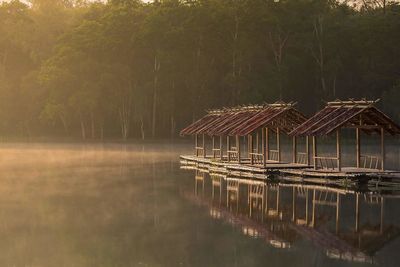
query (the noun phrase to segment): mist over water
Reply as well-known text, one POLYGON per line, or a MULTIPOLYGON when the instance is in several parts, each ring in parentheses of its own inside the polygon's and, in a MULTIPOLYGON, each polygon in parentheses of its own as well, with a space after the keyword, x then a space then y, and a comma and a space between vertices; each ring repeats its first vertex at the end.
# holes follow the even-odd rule
MULTIPOLYGON (((195 200, 195 171, 180 170, 179 155, 191 153, 193 146, 150 144, 143 145, 99 144, 1 144, 0 151, 0 266, 267 266, 351 266, 349 262, 327 258, 323 250, 305 238, 298 237, 288 250, 276 249, 262 238, 255 238, 243 233, 242 229, 226 221, 214 217, 210 211, 213 206, 199 205, 195 200)), ((400 244, 396 238, 379 251, 376 262, 388 266, 395 266, 399 259, 396 252, 400 244)), ((391 225, 398 223, 400 210, 396 200, 388 200, 385 204, 385 222, 391 225)), ((205 180, 204 192, 197 194, 207 201, 211 199, 210 177, 205 180)), ((377 222, 377 212, 364 211, 364 222, 377 222)), ((247 216, 247 202, 244 198, 238 213, 247 216)), ((283 194, 282 207, 286 210, 290 202, 283 194)), ((350 221, 350 212, 343 211, 344 221, 350 221)), ((342 200, 352 208, 352 200, 342 200)), ((265 220, 263 228, 272 226, 265 220)), ((229 210, 224 213, 227 218, 234 218, 228 215, 229 210)), ((319 215, 319 220, 323 220, 327 216, 319 215)), ((344 223, 344 229, 348 229, 350 224, 344 223)))

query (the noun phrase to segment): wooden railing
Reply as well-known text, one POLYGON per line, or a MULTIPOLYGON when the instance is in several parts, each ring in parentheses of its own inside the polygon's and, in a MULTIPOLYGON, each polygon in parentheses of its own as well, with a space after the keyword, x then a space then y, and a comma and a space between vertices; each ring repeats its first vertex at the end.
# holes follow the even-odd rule
POLYGON ((212 149, 213 155, 213 157, 216 158, 220 158, 221 156, 222 151, 221 150, 220 148, 214 148, 212 149))
POLYGON ((381 158, 382 157, 367 155, 361 155, 360 158, 360 168, 369 169, 378 169, 380 168, 382 163, 381 158))
POLYGON ((239 161, 239 157, 238 152, 236 147, 231 147, 227 152, 227 154, 229 161, 239 161))
POLYGON ((258 153, 256 149, 254 149, 253 152, 249 153, 250 157, 250 162, 253 164, 263 164, 263 160, 264 156, 262 153, 258 153))
POLYGON ((298 152, 296 158, 296 163, 301 164, 308 164, 308 160, 307 157, 308 157, 307 153, 303 152, 298 152))
POLYGON ((320 156, 316 156, 318 157, 314 157, 316 163, 316 167, 318 168, 327 169, 332 169, 332 170, 337 168, 337 160, 339 160, 335 157, 330 157, 320 156))
POLYGON ((269 150, 269 159, 270 161, 274 161, 279 162, 279 151, 277 150, 269 150))
POLYGON ((205 154, 204 151, 204 147, 202 147, 196 146, 195 148, 196 156, 203 156, 205 154))

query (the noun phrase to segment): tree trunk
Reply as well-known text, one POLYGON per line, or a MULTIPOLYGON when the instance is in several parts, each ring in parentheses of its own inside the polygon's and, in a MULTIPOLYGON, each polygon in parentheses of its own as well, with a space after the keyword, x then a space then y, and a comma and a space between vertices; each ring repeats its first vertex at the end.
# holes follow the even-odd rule
POLYGON ((175 134, 176 124, 175 120, 174 115, 171 115, 171 129, 170 133, 171 135, 171 139, 174 139, 175 134))
POLYGON ((95 124, 93 111, 91 111, 91 138, 94 139, 95 137, 95 124))
POLYGON ((86 131, 84 122, 81 118, 80 120, 81 132, 81 136, 84 141, 86 138, 86 131))
POLYGON ((158 83, 158 75, 160 67, 160 63, 157 57, 157 55, 155 55, 154 60, 154 70, 153 89, 153 94, 152 113, 152 138, 155 138, 156 132, 156 119, 157 111, 158 83))

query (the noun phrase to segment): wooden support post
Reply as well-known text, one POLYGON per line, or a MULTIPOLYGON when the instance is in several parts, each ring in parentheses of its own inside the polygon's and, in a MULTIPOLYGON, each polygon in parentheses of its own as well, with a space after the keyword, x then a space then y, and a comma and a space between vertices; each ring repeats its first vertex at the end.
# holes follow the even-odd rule
POLYGON ((238 163, 241 163, 241 155, 240 150, 241 152, 240 147, 240 138, 237 134, 236 137, 236 143, 237 153, 238 163))
POLYGON ((360 168, 361 153, 360 152, 360 129, 358 128, 356 128, 356 164, 357 168, 360 168))
POLYGON ((205 134, 203 134, 202 139, 203 143, 202 141, 203 145, 202 143, 203 147, 203 156, 205 159, 206 155, 206 151, 205 138, 205 134))
POLYGON ((223 158, 223 149, 222 140, 222 136, 220 136, 220 141, 219 139, 220 147, 219 145, 220 153, 220 159, 222 162, 223 158))
POLYGON ((381 170, 384 171, 385 169, 385 146, 384 133, 384 129, 382 126, 381 131, 381 170))
POLYGON ((256 136, 256 152, 259 153, 259 134, 257 131, 256 136))
POLYGON ((262 163, 265 168, 266 165, 266 149, 265 136, 265 132, 263 127, 262 130, 262 143, 261 141, 262 145, 262 163))
POLYGON ((229 153, 230 149, 230 138, 228 134, 227 139, 227 161, 230 162, 230 151, 229 153))
POLYGON ((216 137, 212 136, 212 146, 213 158, 217 157, 216 156, 215 147, 215 138, 216 137))
POLYGON ((277 137, 277 144, 278 158, 278 162, 281 162, 281 156, 280 141, 280 129, 281 128, 277 127, 277 133, 276 131, 277 137))
POLYGON ((266 161, 270 160, 269 159, 269 128, 266 128, 265 132, 266 134, 265 138, 266 140, 266 161))
POLYGON ((306 136, 306 164, 309 165, 310 165, 310 158, 309 143, 309 136, 306 136))
POLYGON ((250 157, 250 152, 251 154, 250 147, 250 134, 248 134, 247 137, 247 153, 249 159, 250 157))
POLYGON ((340 130, 339 128, 336 132, 336 140, 337 150, 336 148, 337 152, 337 164, 338 170, 340 173, 341 169, 341 146, 340 142, 341 144, 340 135, 340 130))
POLYGON ((198 151, 197 146, 198 148, 198 136, 199 135, 195 134, 195 154, 197 158, 198 156, 198 151))
POLYGON ((313 146, 313 165, 315 170, 317 170, 317 158, 316 160, 317 154, 317 141, 316 136, 312 136, 313 146))
POLYGON ((297 143, 296 136, 293 136, 293 145, 292 143, 293 147, 293 163, 297 163, 297 143))
MULTIPOLYGON (((250 153, 253 153, 253 138, 251 134, 249 137, 249 149, 250 153)), ((250 163, 252 166, 254 162, 253 161, 253 156, 254 155, 250 154, 250 163)))

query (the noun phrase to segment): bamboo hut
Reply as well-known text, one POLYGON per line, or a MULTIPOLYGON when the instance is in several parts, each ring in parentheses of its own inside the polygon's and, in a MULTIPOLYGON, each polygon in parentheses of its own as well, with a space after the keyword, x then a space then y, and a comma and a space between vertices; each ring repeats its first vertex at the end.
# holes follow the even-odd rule
MULTIPOLYGON (((253 105, 242 106, 208 111, 206 115, 181 131, 181 135, 193 135, 195 138, 195 157, 207 158, 206 139, 208 135, 212 140, 212 145, 210 158, 221 161, 241 163, 261 166, 265 166, 269 163, 282 163, 281 134, 288 134, 294 129, 306 121, 306 117, 294 107, 296 103, 286 103, 278 102, 273 104, 253 105), (270 141, 271 138, 276 138, 275 147, 271 148, 270 141), (241 141, 246 138, 247 143, 241 141), (246 151, 240 150, 246 147, 246 151)), ((304 152, 297 152, 297 141, 295 136, 293 140, 292 162, 308 165, 309 161, 308 140, 308 136, 304 152)))
POLYGON ((346 128, 355 129, 356 147, 356 166, 348 168, 344 171, 363 172, 370 170, 374 170, 385 171, 385 133, 392 135, 400 134, 400 127, 390 118, 374 106, 377 101, 369 101, 365 100, 357 101, 352 100, 346 101, 337 100, 332 102, 328 102, 325 108, 320 111, 290 133, 291 136, 296 137, 304 136, 308 137, 312 137, 312 157, 314 170, 327 170, 335 172, 341 172, 343 168, 341 150, 341 130, 346 128), (361 131, 368 135, 377 134, 380 136, 380 155, 368 155, 361 152, 361 131), (318 153, 317 139, 321 137, 331 135, 336 135, 336 153, 332 156, 320 156, 318 153))

